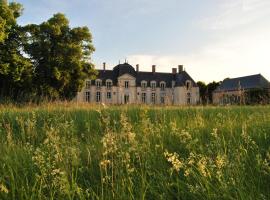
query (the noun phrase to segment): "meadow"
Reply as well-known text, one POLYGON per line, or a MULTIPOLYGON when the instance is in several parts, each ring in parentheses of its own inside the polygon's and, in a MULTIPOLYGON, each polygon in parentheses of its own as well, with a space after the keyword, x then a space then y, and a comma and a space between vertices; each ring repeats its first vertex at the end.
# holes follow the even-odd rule
POLYGON ((265 200, 270 199, 270 106, 236 107, 149 107, 139 106, 109 107, 105 108, 97 106, 56 104, 52 105, 19 107, 13 106, 0 106, 0 200, 10 199, 19 200, 57 199, 69 200, 74 199, 115 199, 119 200, 138 199, 222 199, 265 200))

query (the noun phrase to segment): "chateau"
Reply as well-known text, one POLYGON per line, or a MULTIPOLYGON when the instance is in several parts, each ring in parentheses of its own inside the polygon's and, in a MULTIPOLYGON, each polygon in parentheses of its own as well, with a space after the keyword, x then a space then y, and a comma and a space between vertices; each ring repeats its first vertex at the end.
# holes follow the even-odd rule
POLYGON ((162 105, 196 105, 199 101, 199 88, 196 83, 183 68, 183 65, 179 65, 178 68, 172 68, 172 73, 164 73, 156 72, 156 66, 152 65, 152 72, 144 72, 139 70, 139 65, 136 65, 136 71, 129 63, 120 64, 116 66, 111 70, 106 70, 106 63, 103 63, 103 70, 98 70, 98 74, 95 80, 86 80, 85 85, 81 92, 80 91, 75 99, 79 102, 99 103, 110 104, 139 104, 162 105))

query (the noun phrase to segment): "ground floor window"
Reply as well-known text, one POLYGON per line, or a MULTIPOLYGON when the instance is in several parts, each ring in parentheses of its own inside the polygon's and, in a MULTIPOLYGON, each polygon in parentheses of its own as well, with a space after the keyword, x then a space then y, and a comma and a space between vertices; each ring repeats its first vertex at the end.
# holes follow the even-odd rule
POLYGON ((154 93, 152 93, 151 98, 151 103, 154 104, 156 103, 156 94, 154 93))
POLYGON ((85 93, 85 100, 86 102, 90 102, 90 93, 91 92, 87 91, 85 93))
POLYGON ((124 103, 127 104, 129 103, 129 95, 127 94, 125 95, 124 96, 124 103))
POLYGON ((100 102, 101 100, 101 94, 102 93, 98 92, 96 94, 96 102, 100 102))
POLYGON ((111 92, 107 92, 107 99, 111 99, 111 92))
POLYGON ((191 104, 191 94, 189 93, 187 93, 187 104, 191 104))
POLYGON ((141 99, 142 97, 142 103, 146 103, 146 93, 142 93, 141 99))
POLYGON ((160 98, 160 100, 161 104, 165 104, 165 97, 162 95, 160 98))

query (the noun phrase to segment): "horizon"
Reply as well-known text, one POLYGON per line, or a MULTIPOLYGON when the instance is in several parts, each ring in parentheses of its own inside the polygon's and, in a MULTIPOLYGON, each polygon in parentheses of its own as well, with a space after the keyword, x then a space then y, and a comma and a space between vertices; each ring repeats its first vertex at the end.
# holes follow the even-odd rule
POLYGON ((18 20, 21 25, 32 23, 40 24, 59 12, 64 13, 68 18, 72 27, 81 26, 88 26, 93 36, 93 42, 96 49, 92 57, 97 69, 102 68, 102 63, 107 62, 107 69, 112 68, 125 59, 133 66, 140 64, 140 71, 151 71, 151 66, 156 64, 158 72, 171 72, 171 68, 183 65, 196 82, 201 81, 208 83, 214 81, 221 81, 228 77, 233 78, 257 74, 261 74, 270 81, 270 63, 268 53, 270 49, 270 21, 266 19, 270 18, 270 2, 266 0, 221 0, 217 1, 207 0, 203 2, 170 0, 166 2, 159 0, 135 0, 128 2, 121 0, 110 1, 100 0, 61 1, 45 0, 31 2, 24 0, 15 1, 24 5, 24 13, 18 20))

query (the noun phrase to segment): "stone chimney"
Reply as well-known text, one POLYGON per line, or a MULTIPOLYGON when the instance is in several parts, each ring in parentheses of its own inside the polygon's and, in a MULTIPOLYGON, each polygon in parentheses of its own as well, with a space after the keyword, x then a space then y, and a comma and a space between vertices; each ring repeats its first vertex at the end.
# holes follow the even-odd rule
POLYGON ((136 72, 139 72, 139 64, 136 64, 136 72))
POLYGON ((184 72, 183 71, 183 65, 178 65, 178 73, 184 72))
POLYGON ((156 65, 152 65, 152 73, 155 73, 156 71, 156 65))
POLYGON ((105 72, 106 68, 106 62, 104 62, 103 65, 103 69, 105 72))
POLYGON ((172 74, 176 74, 177 72, 177 68, 172 68, 172 74))

